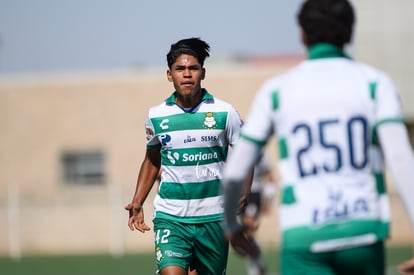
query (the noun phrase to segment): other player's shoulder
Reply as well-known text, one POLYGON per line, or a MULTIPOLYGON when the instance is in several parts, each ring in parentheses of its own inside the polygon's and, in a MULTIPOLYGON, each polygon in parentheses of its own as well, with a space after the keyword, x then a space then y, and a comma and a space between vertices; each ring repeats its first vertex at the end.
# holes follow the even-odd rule
POLYGON ((286 86, 289 82, 294 81, 292 82, 297 82, 297 76, 298 72, 302 69, 300 64, 296 66, 285 71, 281 73, 270 77, 265 80, 260 87, 258 93, 262 95, 263 96, 268 97, 268 94, 280 91, 281 88, 286 86))
POLYGON ((390 79, 390 78, 387 73, 373 66, 366 63, 364 63, 355 61, 353 62, 352 62, 354 66, 367 76, 367 78, 373 81, 380 81, 386 79, 386 80, 390 79))

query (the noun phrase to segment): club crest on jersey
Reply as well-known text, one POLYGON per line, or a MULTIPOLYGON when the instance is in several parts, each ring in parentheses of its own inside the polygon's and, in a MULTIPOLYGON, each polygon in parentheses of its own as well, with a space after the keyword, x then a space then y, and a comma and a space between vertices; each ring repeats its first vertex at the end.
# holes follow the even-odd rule
POLYGON ((160 262, 162 257, 162 254, 161 249, 158 245, 155 250, 156 252, 156 258, 157 262, 160 262))
POLYGON ((212 112, 207 112, 205 116, 205 118, 203 123, 203 127, 209 129, 213 129, 217 127, 217 123, 212 112))

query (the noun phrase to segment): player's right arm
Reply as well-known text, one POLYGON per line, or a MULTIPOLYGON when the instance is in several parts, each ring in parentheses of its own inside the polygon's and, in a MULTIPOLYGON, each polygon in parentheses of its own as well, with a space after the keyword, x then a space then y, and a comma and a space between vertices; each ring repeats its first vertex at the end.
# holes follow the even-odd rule
POLYGON ((141 165, 137 181, 135 193, 131 203, 130 203, 124 207, 129 213, 128 227, 132 230, 136 229, 143 233, 150 230, 150 227, 145 224, 144 216, 143 205, 152 187, 158 176, 161 164, 160 147, 152 147, 147 149, 145 157, 141 165))

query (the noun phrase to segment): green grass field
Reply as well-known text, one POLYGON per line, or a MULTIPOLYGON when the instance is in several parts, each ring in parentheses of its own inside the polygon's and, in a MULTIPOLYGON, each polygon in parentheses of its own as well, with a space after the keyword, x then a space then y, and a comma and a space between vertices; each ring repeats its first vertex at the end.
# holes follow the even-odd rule
MULTIPOLYGON (((119 258, 115 258, 109 255, 88 255, 54 256, 25 256, 18 262, 6 257, 0 257, 0 274, 5 275, 108 275, 148 275, 155 274, 155 264, 153 254, 128 254, 119 258)), ((387 250, 387 275, 393 275, 398 274, 395 270, 395 265, 412 256, 412 249, 410 245, 409 247, 389 247, 387 250)), ((246 275, 244 260, 231 253, 229 257, 228 270, 228 275, 246 275)), ((268 266, 268 270, 269 274, 277 274, 278 258, 278 253, 275 251, 265 251, 265 261, 268 266)))

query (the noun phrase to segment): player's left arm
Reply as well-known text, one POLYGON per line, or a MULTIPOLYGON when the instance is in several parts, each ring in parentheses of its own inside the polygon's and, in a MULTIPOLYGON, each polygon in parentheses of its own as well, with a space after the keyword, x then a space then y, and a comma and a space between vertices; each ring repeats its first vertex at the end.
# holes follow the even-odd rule
POLYGON ((412 225, 413 230, 414 228, 414 200, 411 198, 414 193, 414 155, 410 143, 407 130, 403 123, 388 123, 380 126, 377 130, 378 135, 387 166, 391 174, 400 196, 406 209, 412 225))
POLYGON ((414 192, 414 156, 409 139, 408 132, 403 120, 403 115, 400 97, 391 79, 387 75, 382 75, 378 80, 376 96, 376 124, 375 129, 385 160, 385 162, 390 171, 400 196, 408 213, 412 225, 414 230, 414 201, 411 197, 414 192))
POLYGON ((236 252, 238 254, 242 256, 251 255, 256 255, 258 247, 256 247, 254 240, 249 233, 250 229, 238 219, 239 209, 239 200, 245 190, 245 182, 250 169, 253 167, 255 159, 254 155, 259 156, 261 148, 255 144, 243 139, 240 139, 237 145, 229 156, 222 183, 224 198, 224 223, 225 235, 236 252), (246 156, 252 156, 252 158, 246 156))
MULTIPOLYGON (((246 122, 243 126, 242 132, 248 134, 242 136, 238 141, 232 153, 229 157, 225 167, 222 184, 224 199, 224 228, 226 236, 237 252, 240 248, 240 254, 243 254, 243 246, 239 246, 239 240, 241 243, 250 241, 244 237, 247 235, 248 229, 238 220, 238 213, 239 199, 245 189, 245 184, 247 177, 261 153, 262 149, 272 132, 272 126, 271 114, 273 113, 269 97, 268 90, 265 85, 256 95, 246 122)), ((249 247, 249 244, 245 244, 245 247, 249 247)))
POLYGON ((242 225, 238 222, 237 216, 239 213, 239 205, 240 199, 246 190, 246 182, 252 168, 257 157, 260 153, 261 148, 255 144, 241 138, 228 157, 224 172, 224 177, 222 182, 222 186, 224 198, 224 202, 225 218, 224 223, 226 229, 230 234, 239 230, 242 225))
POLYGON ((276 196, 277 192, 277 185, 271 170, 266 170, 264 176, 263 182, 262 199, 262 207, 261 212, 267 214, 265 213, 269 213, 272 204, 276 196))
MULTIPOLYGON (((402 119, 403 118, 400 98, 390 78, 384 75, 378 85, 376 113, 378 122, 376 131, 385 160, 387 166, 391 174, 408 215, 413 229, 414 229, 414 201, 411 194, 414 194, 414 154, 409 139, 408 132, 402 119)), ((400 265, 399 270, 405 274, 414 274, 414 258, 400 265)))
MULTIPOLYGON (((229 109, 228 117, 227 130, 229 143, 233 150, 239 141, 241 133, 241 129, 243 124, 243 122, 238 112, 233 108, 229 109)), ((251 191, 251 186, 253 181, 253 177, 254 173, 252 167, 247 174, 245 178, 243 191, 240 197, 239 204, 239 212, 242 212, 247 206, 248 202, 248 198, 251 191)), ((230 153, 231 155, 231 149, 230 153)))
POLYGON ((244 187, 243 190, 240 200, 239 206, 239 210, 240 212, 244 212, 248 204, 248 198, 251 191, 251 187, 253 182, 254 168, 251 168, 248 173, 244 183, 244 187))

